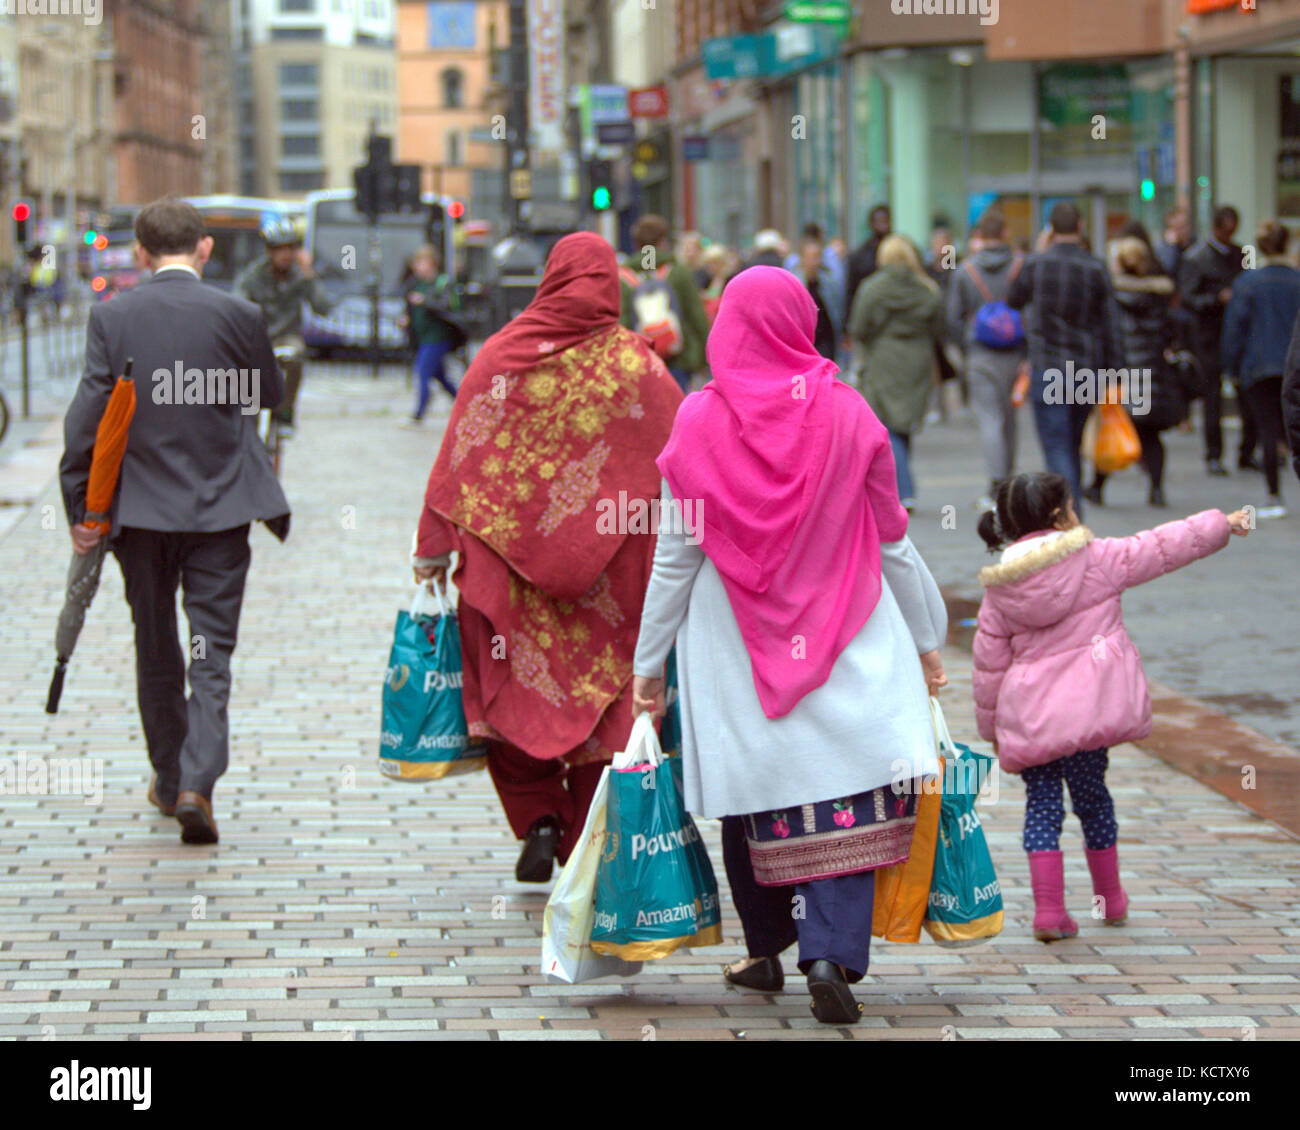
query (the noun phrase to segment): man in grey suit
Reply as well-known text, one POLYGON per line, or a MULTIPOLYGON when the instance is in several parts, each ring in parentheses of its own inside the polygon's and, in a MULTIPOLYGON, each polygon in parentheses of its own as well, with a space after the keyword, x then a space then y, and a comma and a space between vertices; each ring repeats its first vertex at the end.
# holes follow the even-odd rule
POLYGON ((211 804, 213 787, 228 766, 230 669, 250 556, 249 525, 261 519, 281 541, 288 533, 290 510, 257 432, 258 409, 276 407, 285 392, 262 315, 255 305, 202 284, 200 274, 213 248, 198 210, 170 197, 144 207, 135 222, 137 265, 153 272, 150 281, 93 309, 88 322, 85 371, 65 419, 65 450, 59 473, 75 551, 85 553, 100 536, 83 525, 86 489, 98 422, 127 357, 132 357, 137 402, 111 518, 110 546, 118 559, 135 628, 138 703, 153 771, 148 798, 165 815, 178 818, 184 843, 215 843, 219 838, 211 804), (179 641, 175 599, 180 586, 191 638, 184 652, 179 641), (185 651, 189 653, 189 696, 186 700, 185 651))

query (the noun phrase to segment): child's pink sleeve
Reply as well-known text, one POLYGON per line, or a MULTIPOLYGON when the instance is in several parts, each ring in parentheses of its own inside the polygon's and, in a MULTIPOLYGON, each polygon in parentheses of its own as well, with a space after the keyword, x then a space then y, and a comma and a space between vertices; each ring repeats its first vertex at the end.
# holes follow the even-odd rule
POLYGON ((1001 685, 1013 658, 1009 633, 1006 624, 986 596, 979 613, 973 647, 973 687, 977 728, 982 738, 991 741, 996 739, 996 708, 1001 685))
POLYGON ((1097 562, 1118 591, 1140 585, 1218 551, 1229 542, 1230 528, 1225 514, 1218 510, 1206 510, 1182 520, 1167 523, 1125 538, 1099 539, 1094 545, 1097 562))

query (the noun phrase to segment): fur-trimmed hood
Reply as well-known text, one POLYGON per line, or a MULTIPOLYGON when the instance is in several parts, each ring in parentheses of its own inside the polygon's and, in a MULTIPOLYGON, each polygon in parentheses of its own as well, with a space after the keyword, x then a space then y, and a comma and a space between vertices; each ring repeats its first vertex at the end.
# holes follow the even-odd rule
POLYGON ((1081 553, 1094 539, 1093 531, 1081 525, 1067 531, 1052 531, 1030 535, 1007 547, 1000 562, 980 569, 979 582, 987 590, 986 599, 993 599, 1011 619, 1027 627, 1043 627, 1057 622, 1074 608, 1075 600, 1087 566, 1087 553, 1081 553))

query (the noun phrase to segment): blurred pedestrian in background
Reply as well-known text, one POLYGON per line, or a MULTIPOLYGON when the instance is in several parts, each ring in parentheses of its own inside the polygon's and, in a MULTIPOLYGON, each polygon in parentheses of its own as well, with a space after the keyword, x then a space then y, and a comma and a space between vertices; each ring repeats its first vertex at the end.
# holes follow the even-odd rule
POLYGON ((1278 467, 1278 446, 1286 438, 1282 412, 1282 381, 1293 328, 1300 314, 1300 272, 1286 259, 1289 238, 1288 230, 1276 220, 1265 220, 1256 233, 1256 248, 1260 257, 1256 269, 1244 272, 1234 283, 1232 296, 1225 312, 1221 359, 1224 371, 1236 380, 1246 408, 1257 426, 1268 493, 1267 502, 1256 511, 1260 520, 1285 517, 1278 467))
POLYGON ((902 505, 909 511, 915 506, 915 489, 909 455, 911 437, 922 426, 934 377, 936 343, 942 343, 945 331, 945 310, 937 285, 928 277, 912 244, 903 236, 891 235, 881 242, 876 258, 877 271, 858 289, 850 317, 849 331, 863 349, 862 393, 890 434, 902 505))
MULTIPOLYGON (((1165 451, 1160 432, 1179 424, 1187 415, 1187 403, 1171 362, 1175 333, 1173 309, 1176 293, 1174 281, 1162 271, 1148 244, 1133 234, 1117 241, 1113 249, 1111 270, 1121 328, 1124 367, 1129 370, 1131 381, 1150 377, 1149 401, 1140 412, 1134 403, 1126 404, 1142 447, 1141 463, 1149 478, 1148 504, 1158 508, 1167 505, 1163 490, 1165 451)), ((1101 505, 1106 474, 1095 471, 1093 482, 1085 493, 1088 501, 1101 505)))
POLYGON ((430 400, 432 382, 436 380, 455 401, 458 388, 446 373, 445 360, 461 336, 443 315, 460 309, 456 285, 441 269, 441 257, 434 246, 424 245, 411 256, 412 278, 405 293, 405 300, 410 319, 410 332, 416 346, 415 370, 416 382, 416 403, 408 424, 419 426, 430 400))
MULTIPOLYGON (((1239 224, 1239 215, 1233 206, 1221 206, 1213 212, 1211 233, 1184 254, 1180 262, 1178 282, 1183 305, 1192 317, 1192 345, 1202 370, 1204 399, 1203 406, 1204 452, 1208 474, 1223 476, 1230 472, 1223 466, 1222 405, 1222 339, 1225 311, 1231 298, 1233 285, 1243 269, 1242 248, 1232 241, 1239 224)), ((1254 424, 1244 404, 1241 411, 1242 432, 1237 469, 1258 469, 1252 456, 1257 443, 1254 424)))
POLYGON ((877 204, 870 213, 868 219, 871 234, 853 253, 849 261, 847 277, 845 306, 847 310, 852 311, 859 287, 877 270, 877 256, 881 243, 892 233, 892 215, 888 204, 877 204))
POLYGON ((444 579, 453 552, 463 661, 463 701, 470 737, 488 740, 488 768, 515 836, 525 842, 515 872, 521 882, 545 882, 574 847, 601 772, 630 736, 632 657, 656 538, 623 513, 604 530, 594 518, 598 498, 648 504, 660 495, 655 458, 666 444, 682 394, 646 341, 620 325, 619 269, 612 247, 595 233, 576 233, 558 240, 547 261, 542 281, 530 305, 484 344, 469 367, 428 483, 413 559, 418 579, 444 579))
POLYGON ((669 224, 660 216, 648 214, 641 217, 633 227, 632 236, 635 248, 631 261, 621 271, 621 321, 624 326, 654 339, 655 348, 682 389, 687 388, 692 376, 704 368, 704 346, 709 326, 696 280, 690 268, 672 255, 669 224))
POLYGON ((955 273, 947 294, 947 319, 951 338, 962 343, 971 408, 979 428, 989 491, 977 501, 981 509, 991 509, 998 485, 1010 476, 1014 468, 1017 438, 1017 410, 1011 403, 1016 378, 1027 351, 1023 333, 1017 343, 1007 345, 984 325, 977 325, 977 316, 982 310, 996 314, 991 304, 1004 304, 1012 282, 1023 267, 1024 257, 1013 252, 1007 241, 1007 224, 1003 212, 992 207, 980 218, 972 242, 978 248, 955 273))
POLYGON ((756 266, 769 266, 780 267, 784 263, 787 247, 784 237, 776 229, 763 229, 756 234, 751 254, 744 264, 746 268, 756 266))
POLYGON ((834 286, 830 272, 822 263, 822 245, 817 239, 805 238, 801 243, 797 273, 815 303, 817 310, 817 318, 814 340, 815 347, 822 356, 832 361, 836 359, 838 332, 828 304, 827 293, 834 286))
POLYGON ((1039 236, 1039 251, 1029 257, 1008 291, 1007 304, 1018 311, 1031 307, 1024 318, 1032 377, 1030 391, 1040 443, 1048 469, 1063 476, 1069 484, 1076 509, 1081 515, 1083 498, 1080 448, 1085 426, 1094 404, 1065 392, 1076 384, 1066 384, 1067 371, 1117 369, 1124 364, 1118 312, 1106 265, 1087 251, 1081 235, 1081 217, 1075 204, 1060 200, 1051 209, 1049 227, 1039 236))

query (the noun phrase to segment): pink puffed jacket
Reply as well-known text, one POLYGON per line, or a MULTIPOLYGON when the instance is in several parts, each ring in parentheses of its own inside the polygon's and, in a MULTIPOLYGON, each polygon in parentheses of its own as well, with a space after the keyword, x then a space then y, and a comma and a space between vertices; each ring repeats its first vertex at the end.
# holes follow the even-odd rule
POLYGON ((1005 549, 1001 562, 981 569, 980 580, 985 589, 974 645, 973 685, 978 729, 983 738, 997 741, 1001 768, 1013 773, 1086 749, 1105 747, 1147 736, 1151 729, 1151 703, 1139 652, 1124 628, 1121 609, 1122 592, 1215 552, 1227 545, 1231 530, 1222 511, 1209 510, 1128 537, 1097 539, 1087 527, 1030 534, 1005 549))

